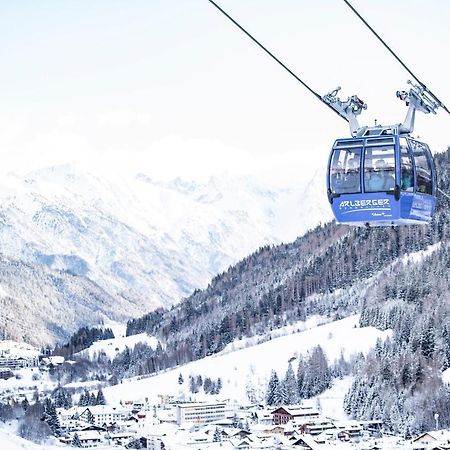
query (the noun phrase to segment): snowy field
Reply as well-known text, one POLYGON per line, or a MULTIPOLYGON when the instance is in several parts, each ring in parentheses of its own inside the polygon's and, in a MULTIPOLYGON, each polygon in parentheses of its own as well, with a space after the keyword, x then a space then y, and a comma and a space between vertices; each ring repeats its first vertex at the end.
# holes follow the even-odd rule
MULTIPOLYGON (((40 445, 24 439, 16 435, 5 429, 0 427, 0 449, 3 450, 60 450, 63 448, 72 448, 60 443, 55 439, 53 439, 54 445, 49 441, 44 444, 40 445)), ((117 450, 124 449, 120 446, 108 446, 106 447, 102 446, 100 447, 96 447, 97 450, 110 450, 114 449, 117 450)))
POLYGON ((117 354, 124 351, 126 347, 133 349, 136 344, 141 343, 145 343, 154 349, 156 349, 158 342, 156 338, 148 336, 145 332, 127 337, 124 336, 116 337, 112 339, 103 340, 94 342, 90 347, 76 354, 78 356, 84 356, 91 359, 100 354, 100 353, 104 353, 109 359, 113 359, 117 354))
MULTIPOLYGON (((366 354, 375 344, 378 338, 385 339, 391 331, 381 331, 371 327, 362 328, 358 326, 359 316, 355 315, 344 319, 303 331, 276 338, 253 347, 240 349, 234 352, 223 352, 147 378, 125 380, 122 384, 106 388, 104 392, 108 402, 118 402, 122 400, 140 400, 147 397, 150 402, 158 402, 158 395, 170 395, 183 393, 188 397, 188 375, 207 377, 214 379, 221 378, 223 386, 220 397, 247 404, 246 387, 250 384, 257 390, 265 390, 272 369, 276 370, 279 376, 283 377, 291 360, 295 371, 297 369, 296 359, 301 354, 305 354, 314 347, 320 344, 324 350, 330 362, 334 362, 342 354, 347 358, 359 352, 366 354), (185 380, 181 386, 177 383, 180 372, 185 380)), ((335 391, 325 393, 329 398, 336 397, 342 399, 349 381, 343 381, 335 384, 335 391)), ((196 399, 211 398, 202 392, 196 395, 196 399)), ((324 405, 327 404, 324 393, 324 405)))

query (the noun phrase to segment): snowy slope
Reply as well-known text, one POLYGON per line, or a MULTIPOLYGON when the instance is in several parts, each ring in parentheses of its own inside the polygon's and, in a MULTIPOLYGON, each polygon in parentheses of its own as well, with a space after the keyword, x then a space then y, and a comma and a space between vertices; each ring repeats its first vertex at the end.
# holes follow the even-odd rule
MULTIPOLYGON (((67 448, 67 446, 62 446, 56 439, 52 439, 54 442, 54 444, 45 443, 41 444, 36 444, 28 440, 22 438, 5 429, 0 427, 0 448, 6 450, 60 450, 63 448, 67 448)), ((95 447, 100 450, 104 450, 119 449, 124 447, 112 446, 95 447)))
POLYGON ((188 382, 186 381, 181 389, 177 382, 180 372, 187 381, 190 374, 215 379, 221 377, 223 384, 221 398, 227 398, 246 403, 246 387, 249 382, 256 389, 265 389, 272 369, 276 369, 280 377, 284 375, 290 359, 296 365, 295 358, 301 354, 306 354, 309 350, 318 345, 322 346, 330 362, 339 358, 342 352, 346 358, 358 352, 367 353, 375 344, 378 338, 385 338, 390 335, 389 331, 383 332, 372 327, 362 328, 358 327, 359 316, 356 315, 307 330, 276 338, 253 347, 245 348, 232 352, 224 352, 193 362, 181 367, 141 380, 124 380, 123 384, 106 388, 105 393, 107 400, 115 402, 122 400, 137 400, 146 397, 156 402, 158 394, 173 394, 182 391, 188 396, 188 382))
POLYGON ((123 352, 127 348, 133 349, 136 344, 140 343, 144 343, 155 349, 156 349, 158 342, 156 338, 148 336, 146 333, 141 333, 135 335, 104 340, 94 342, 90 347, 76 354, 78 356, 82 356, 90 358, 95 358, 96 355, 103 354, 112 360, 119 352, 123 352))
POLYGON ((95 323, 103 319, 123 320, 160 306, 170 306, 197 288, 205 287, 213 276, 263 245, 291 240, 330 216, 322 185, 322 175, 311 180, 304 178, 292 186, 269 184, 257 177, 220 174, 202 182, 182 179, 156 180, 142 173, 120 173, 89 169, 80 164, 73 163, 36 170, 22 176, 10 174, 2 178, 0 189, 0 259, 6 268, 0 271, 0 296, 3 312, 9 319, 5 321, 9 334, 18 339, 25 329, 35 330, 26 337, 37 343, 62 336, 82 325, 95 323), (31 301, 36 283, 43 292, 31 301), (74 288, 80 279, 84 280, 82 288, 74 288), (69 294, 66 288, 67 283, 73 285, 69 294), (52 304, 52 313, 45 307, 52 304))
POLYGON ((40 353, 40 350, 28 344, 21 342, 21 343, 9 340, 2 340, 0 343, 0 356, 7 357, 12 357, 16 358, 23 357, 25 358, 38 357, 40 353))

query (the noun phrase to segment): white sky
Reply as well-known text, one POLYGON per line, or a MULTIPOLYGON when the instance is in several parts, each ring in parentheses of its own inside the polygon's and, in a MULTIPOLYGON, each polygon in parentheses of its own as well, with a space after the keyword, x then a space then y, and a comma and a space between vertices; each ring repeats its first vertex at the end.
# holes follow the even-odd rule
MULTIPOLYGON (((236 170, 254 163, 298 160, 325 165, 330 146, 335 138, 349 135, 346 123, 318 101, 229 22, 206 0, 66 0, 0 2, 0 150, 3 168, 27 168, 73 159, 115 160, 120 166, 133 162, 142 168, 175 174, 201 167, 208 172, 218 167, 236 170)), ((343 95, 358 94, 370 107, 360 118, 363 124, 402 122, 406 111, 404 104, 395 98, 395 90, 404 89, 409 76, 340 0, 219 0, 220 4, 321 95, 341 84, 343 95)), ((422 80, 450 107, 449 59, 450 35, 450 2, 446 0, 376 0, 353 0, 353 4, 422 80)), ((416 135, 429 142, 434 151, 444 150, 450 142, 447 133, 450 116, 441 109, 436 117, 417 114, 416 135)))

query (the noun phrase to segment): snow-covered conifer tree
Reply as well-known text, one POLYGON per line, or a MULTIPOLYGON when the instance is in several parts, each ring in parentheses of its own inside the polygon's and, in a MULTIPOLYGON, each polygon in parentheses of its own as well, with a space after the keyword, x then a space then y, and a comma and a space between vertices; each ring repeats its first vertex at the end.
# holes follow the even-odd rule
POLYGON ((275 370, 272 370, 271 377, 269 381, 269 382, 266 394, 266 404, 271 406, 275 404, 275 393, 279 384, 279 381, 278 376, 275 370))

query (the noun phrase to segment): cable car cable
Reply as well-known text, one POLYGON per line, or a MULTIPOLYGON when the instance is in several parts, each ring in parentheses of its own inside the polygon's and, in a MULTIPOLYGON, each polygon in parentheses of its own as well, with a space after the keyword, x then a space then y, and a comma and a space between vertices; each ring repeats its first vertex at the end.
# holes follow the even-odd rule
POLYGON ((348 119, 343 115, 337 111, 322 99, 322 97, 316 92, 305 82, 301 79, 290 69, 282 62, 270 51, 253 36, 245 29, 233 18, 216 3, 212 0, 207 0, 215 7, 224 15, 236 26, 243 32, 273 59, 280 65, 292 76, 299 82, 312 94, 319 100, 342 118, 348 123, 348 119))
POLYGON ((346 4, 357 16, 363 23, 376 37, 403 67, 416 81, 416 82, 420 84, 422 88, 436 100, 440 107, 442 107, 446 112, 450 114, 450 110, 440 101, 436 95, 432 93, 430 89, 426 87, 426 85, 420 81, 417 77, 409 68, 398 56, 390 47, 380 36, 368 23, 350 3, 348 0, 343 0, 346 4))

